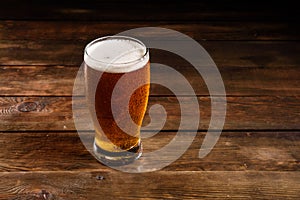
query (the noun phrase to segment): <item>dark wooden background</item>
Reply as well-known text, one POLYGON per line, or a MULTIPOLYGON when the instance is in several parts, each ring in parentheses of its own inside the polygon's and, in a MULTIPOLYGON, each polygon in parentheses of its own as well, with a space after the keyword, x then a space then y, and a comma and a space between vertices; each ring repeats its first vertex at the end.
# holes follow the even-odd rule
MULTIPOLYGON (((231 0, 221 1, 124 1, 118 0, 108 1, 1 1, 0 12, 0 199, 143 199, 300 199, 300 102, 300 35, 298 6, 290 1, 272 2, 235 1, 231 0), (154 26, 170 28, 184 33, 198 41, 210 54, 216 63, 223 78, 227 94, 227 116, 223 132, 220 139, 210 154, 202 159, 198 159, 198 151, 207 130, 210 118, 210 103, 209 94, 203 81, 186 61, 162 51, 151 51, 151 62, 162 62, 177 69, 188 79, 195 90, 200 103, 201 119, 196 139, 188 150, 179 160, 159 171, 141 174, 129 174, 113 170, 98 163, 83 146, 77 134, 72 117, 71 101, 73 84, 78 68, 82 61, 84 46, 91 40, 102 36, 115 34, 128 29, 147 26, 154 26)), ((180 112, 176 98, 166 89, 152 84, 149 106, 156 103, 164 105, 169 115, 168 121, 161 132, 153 138, 144 140, 144 145, 147 151, 152 151, 161 147, 169 142, 175 134, 178 127, 180 112)), ((146 115, 145 122, 150 120, 146 115)))

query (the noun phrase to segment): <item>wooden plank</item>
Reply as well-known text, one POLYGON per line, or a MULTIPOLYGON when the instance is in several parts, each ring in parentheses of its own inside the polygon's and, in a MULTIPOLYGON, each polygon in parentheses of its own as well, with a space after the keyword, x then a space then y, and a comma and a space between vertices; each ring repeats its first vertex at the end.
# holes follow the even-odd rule
POLYGON ((0 15, 0 19, 16 19, 20 20, 29 19, 59 20, 63 19, 72 20, 132 20, 186 20, 246 20, 295 20, 299 19, 297 13, 297 7, 294 1, 288 1, 284 3, 277 2, 272 2, 272 6, 267 2, 257 2, 253 1, 239 2, 228 0, 221 2, 215 1, 184 1, 186 2, 176 1, 171 3, 165 0, 155 1, 136 1, 126 2, 118 0, 110 1, 78 1, 70 3, 67 1, 62 1, 58 4, 55 2, 47 0, 42 4, 36 0, 30 1, 30 6, 26 3, 13 0, 2 5, 0 15))
MULTIPOLYGON (((0 100, 0 131, 15 131, 22 130, 26 131, 33 130, 53 130, 57 131, 62 130, 75 130, 72 112, 72 101, 71 97, 1 97, 0 100)), ((268 129, 273 130, 279 129, 281 130, 300 129, 300 121, 299 97, 268 97, 227 97, 227 108, 226 121, 224 127, 225 130, 239 130, 260 129, 264 130, 268 129)), ((180 114, 180 106, 176 97, 150 97, 148 109, 155 104, 159 104, 164 107, 168 115, 163 130, 177 130, 180 124, 181 116, 193 123, 195 119, 195 109, 191 107, 192 97, 179 97, 182 102, 181 106, 185 107, 186 114, 180 114)), ((206 97, 198 97, 201 116, 200 124, 198 129, 203 130, 207 130, 210 120, 211 114, 210 98, 206 97)), ((88 110, 84 106, 84 98, 75 98, 74 105, 78 108, 77 112, 83 113, 79 119, 77 124, 85 130, 90 130, 92 127, 85 119, 88 114, 88 110)), ((153 127, 160 127, 161 120, 155 120, 152 123, 153 127)), ((148 124, 150 120, 148 113, 144 120, 144 124, 148 124)), ((157 114, 155 119, 162 119, 161 115, 157 114)), ((220 103, 221 105, 224 103, 221 99, 220 103)), ((190 129, 197 129, 190 126, 190 129)))
MULTIPOLYGON (((217 143, 209 155, 201 159, 197 156, 206 132, 198 132, 191 145, 187 151, 177 160, 170 165, 162 169, 165 171, 300 171, 300 151, 299 147, 300 143, 300 132, 244 132, 223 132, 217 143)), ((0 136, 0 172, 31 171, 61 171, 65 170, 80 171, 94 170, 109 171, 111 169, 99 163, 85 148, 76 132, 48 132, 38 133, 34 132, 12 133, 2 132, 0 136)), ((143 146, 143 152, 147 154, 163 147, 169 143, 176 134, 176 132, 161 132, 150 138, 142 138, 143 146)), ((90 133, 82 133, 81 137, 92 144, 94 135, 91 131, 90 133)), ((143 156, 137 161, 142 164, 146 163, 145 157, 143 156)), ((154 162, 165 162, 166 157, 161 157, 154 162)), ((143 132, 141 136, 145 136, 148 132, 143 132)), ((186 132, 187 136, 192 133, 186 132)), ((152 165, 148 162, 147 166, 152 165)))
POLYGON ((35 66, 0 66, 0 95, 7 95, 26 96, 24 95, 34 96, 38 95, 45 96, 51 96, 55 95, 60 96, 68 96, 72 95, 73 87, 78 67, 52 66, 47 67, 35 66))
MULTIPOLYGON (((200 43, 212 57, 218 66, 227 67, 245 66, 248 67, 267 67, 298 66, 300 62, 300 45, 296 42, 278 42, 280 41, 274 42, 268 41, 262 42, 221 41, 201 41, 200 43)), ((55 42, 51 41, 23 41, 25 40, 11 41, 4 40, 0 42, 0 64, 3 65, 75 65, 79 66, 83 60, 83 50, 88 41, 78 41, 75 43, 72 41, 59 41, 55 42)), ((151 50, 151 61, 165 64, 174 63, 173 59, 179 56, 160 50, 151 50)), ((179 42, 182 48, 187 46, 179 42)))
POLYGON ((0 40, 55 40, 69 40, 76 41, 81 40, 86 41, 106 35, 114 35, 123 31, 139 27, 160 27, 172 29, 178 31, 187 35, 198 41, 205 40, 300 40, 300 29, 297 28, 297 23, 275 22, 249 22, 245 21, 241 22, 237 21, 229 22, 188 22, 184 23, 164 22, 155 22, 139 21, 127 23, 128 22, 98 22, 62 21, 0 21, 0 40))
MULTIPOLYGON (((5 96, 72 96, 74 81, 79 68, 75 66, 0 66, 0 95, 5 96)), ((300 95, 300 71, 298 67, 280 67, 272 68, 250 67, 221 67, 219 69, 223 79, 227 96, 251 96, 255 95, 266 96, 291 96, 300 95)), ((193 88, 196 95, 209 95, 206 85, 198 72, 190 66, 179 60, 174 60, 174 64, 169 65, 186 77, 193 88)), ((151 80, 157 79, 158 77, 169 81, 171 85, 180 85, 177 78, 173 78, 169 73, 165 73, 160 70, 151 69, 151 80)), ((152 84, 150 95, 173 95, 169 90, 156 84, 152 84)), ((83 90, 83 83, 78 87, 78 91, 83 90)), ((186 91, 180 89, 180 94, 186 94, 186 91)))
POLYGON ((138 174, 129 174, 117 172, 108 172, 96 171, 94 172, 46 172, 32 173, 28 172, 10 173, 0 173, 0 198, 5 199, 99 199, 100 196, 106 199, 209 199, 299 199, 299 185, 300 173, 296 172, 197 172, 161 172, 138 174))

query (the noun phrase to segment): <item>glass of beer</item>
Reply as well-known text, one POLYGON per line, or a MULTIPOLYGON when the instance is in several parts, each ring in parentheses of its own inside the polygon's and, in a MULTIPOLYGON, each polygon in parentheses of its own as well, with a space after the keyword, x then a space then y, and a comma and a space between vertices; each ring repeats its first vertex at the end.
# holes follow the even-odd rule
POLYGON ((93 152, 98 160, 107 165, 118 165, 127 164, 137 159, 141 156, 142 150, 140 130, 147 106, 150 86, 150 71, 149 52, 145 45, 137 39, 125 36, 108 36, 94 40, 87 45, 84 51, 84 58, 85 64, 84 68, 85 84, 85 89, 90 113, 94 123, 95 132, 93 152))

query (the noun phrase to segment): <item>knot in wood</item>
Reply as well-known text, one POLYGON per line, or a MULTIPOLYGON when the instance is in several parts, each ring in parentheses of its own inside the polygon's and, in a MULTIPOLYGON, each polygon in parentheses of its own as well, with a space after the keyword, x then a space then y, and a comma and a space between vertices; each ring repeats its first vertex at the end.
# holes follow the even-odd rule
POLYGON ((24 112, 28 112, 35 111, 37 108, 37 104, 34 102, 23 102, 19 104, 17 108, 19 110, 17 111, 24 112))

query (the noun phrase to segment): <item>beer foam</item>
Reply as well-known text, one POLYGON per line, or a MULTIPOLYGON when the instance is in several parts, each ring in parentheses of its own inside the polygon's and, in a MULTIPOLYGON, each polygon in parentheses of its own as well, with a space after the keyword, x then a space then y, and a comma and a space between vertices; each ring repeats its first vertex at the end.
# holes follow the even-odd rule
POLYGON ((149 60, 149 54, 145 46, 141 43, 130 38, 116 36, 118 37, 113 37, 102 40, 101 39, 95 40, 88 44, 85 50, 84 56, 84 60, 87 65, 96 70, 103 71, 111 73, 124 73, 134 71, 141 68, 145 66, 149 60))

